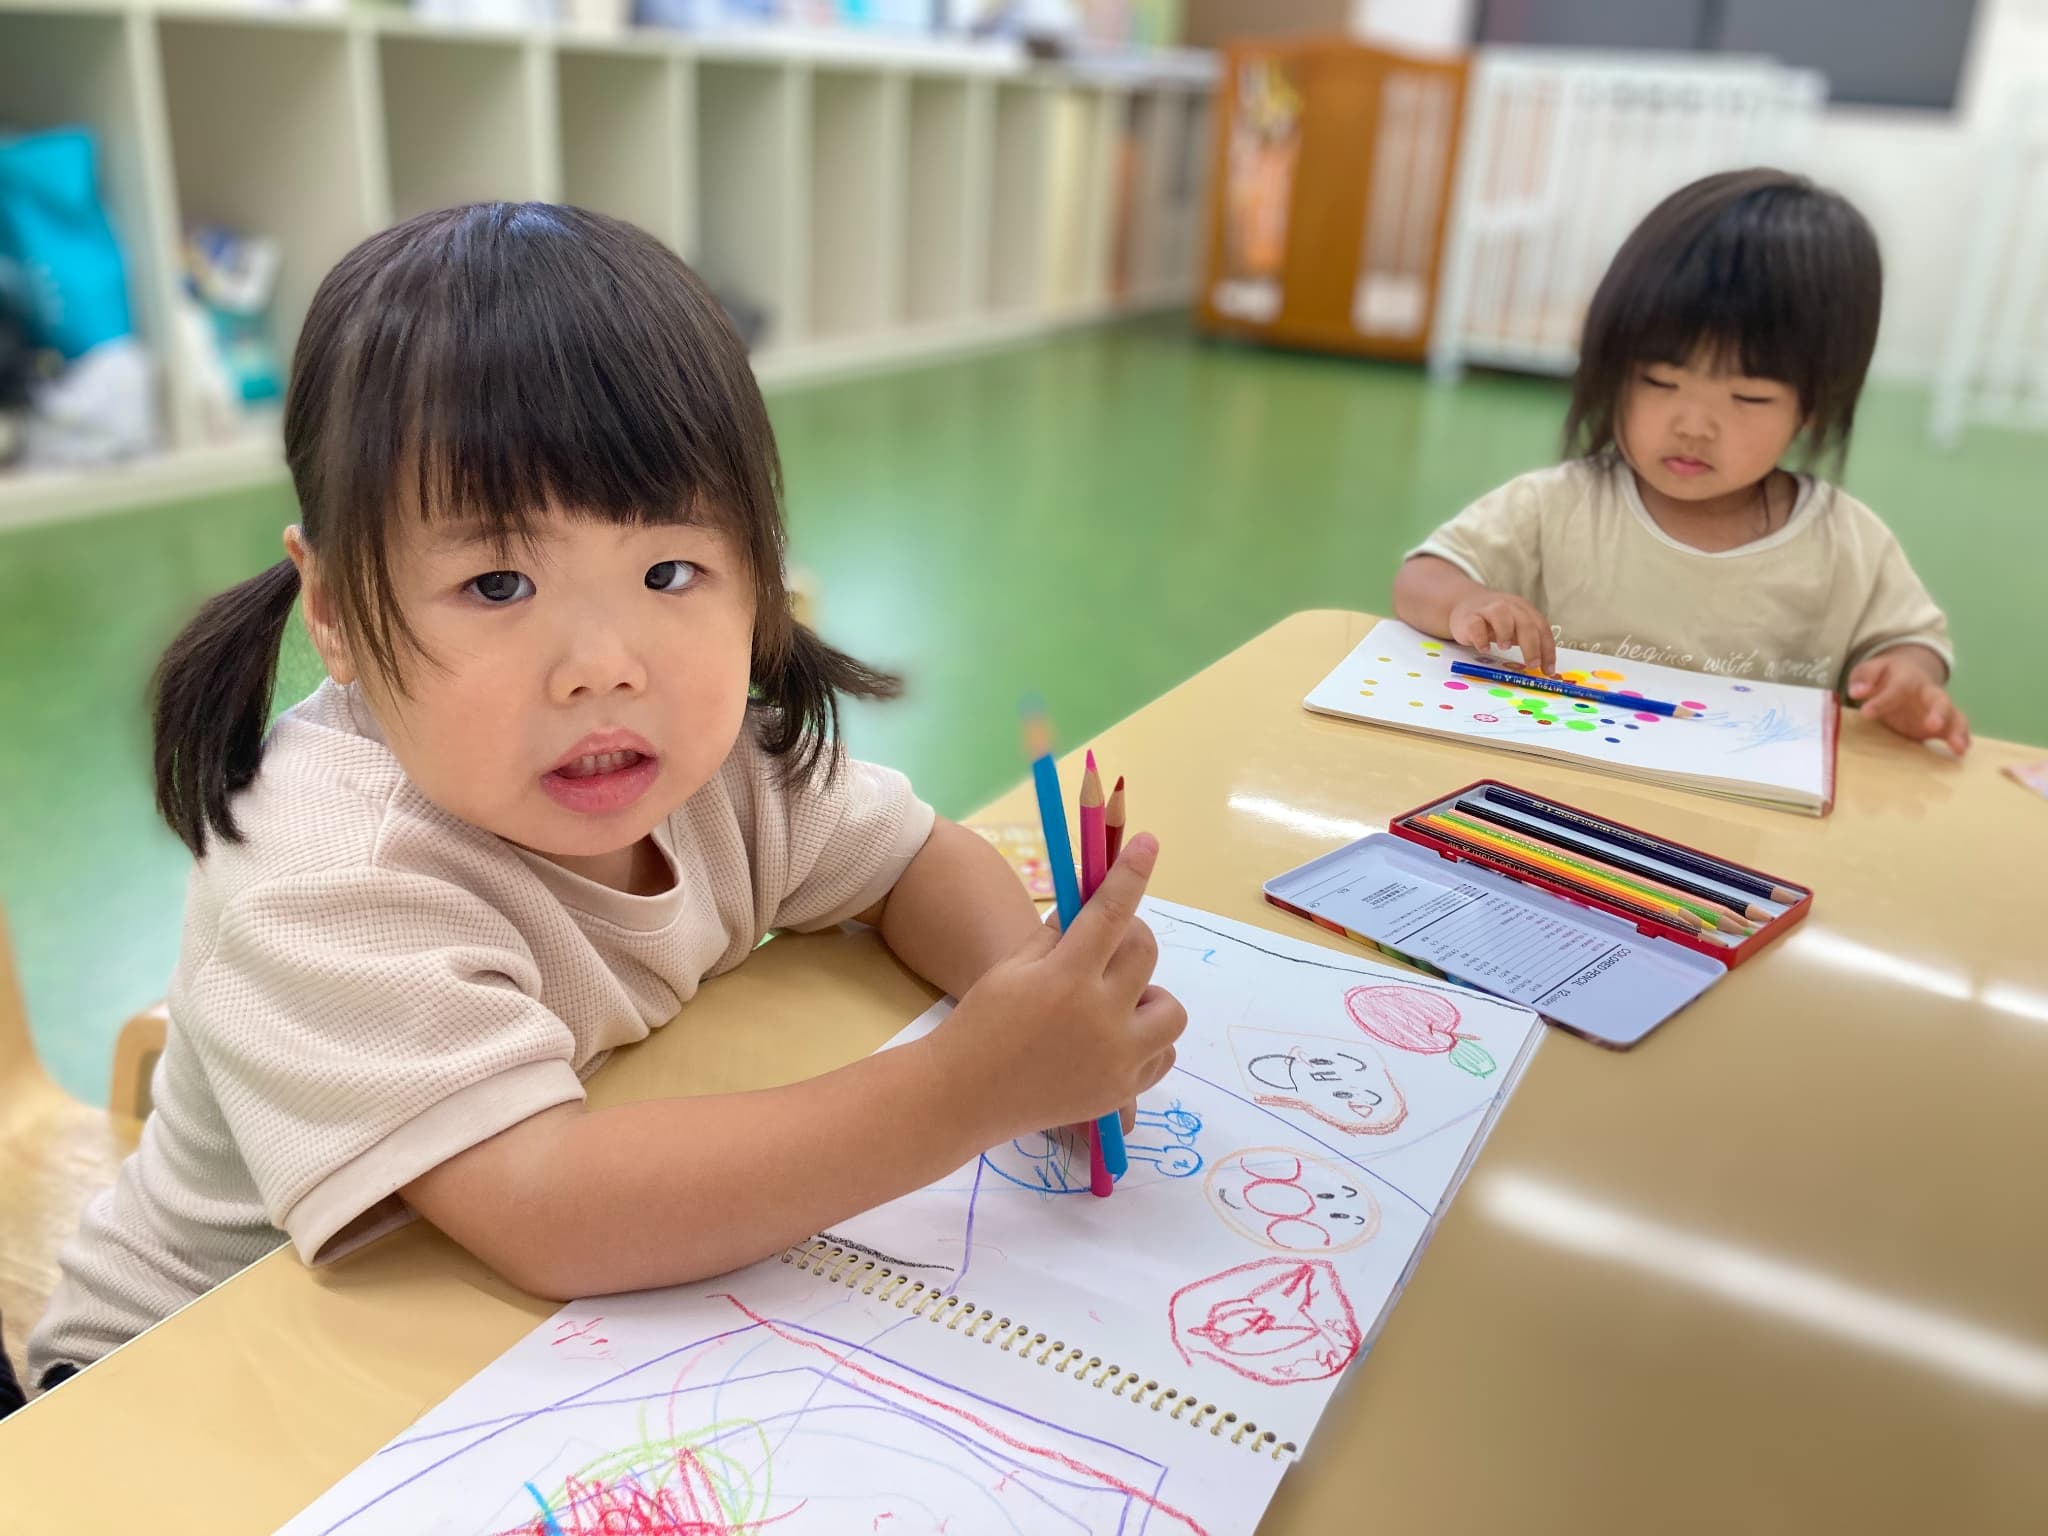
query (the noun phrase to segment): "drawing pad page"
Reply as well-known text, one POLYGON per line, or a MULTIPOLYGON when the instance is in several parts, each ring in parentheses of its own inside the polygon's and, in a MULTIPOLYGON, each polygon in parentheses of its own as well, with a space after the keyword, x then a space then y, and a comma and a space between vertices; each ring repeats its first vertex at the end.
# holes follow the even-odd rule
POLYGON ((1287 1464, 1072 1374, 1035 1366, 1021 1351, 967 1339, 941 1322, 774 1259, 733 1275, 687 1287, 571 1303, 396 1438, 284 1528, 283 1536, 594 1536, 604 1532, 783 1533, 792 1536, 1001 1532, 1051 1536, 1251 1536, 1287 1464))
MULTIPOLYGON (((1141 1100, 1138 1128, 1126 1138, 1131 1167, 1108 1200, 1090 1195, 1087 1149, 1079 1139, 1034 1133, 993 1149, 945 1180, 847 1222, 826 1235, 862 1246, 1052 1337, 1076 1342, 1305 1444, 1344 1367, 1365 1350, 1542 1030, 1534 1013, 1461 987, 1151 898, 1140 909, 1160 941, 1156 982, 1178 996, 1190 1013, 1174 1070, 1141 1100)), ((949 1007, 942 1003, 898 1039, 932 1028, 949 1007)))
POLYGON ((1573 650, 1560 650, 1556 670, 1567 678, 1603 690, 1691 706, 1701 711, 1699 718, 1680 719, 1575 700, 1560 695, 1456 676, 1450 669, 1455 661, 1500 662, 1390 620, 1381 622, 1304 700, 1311 711, 1554 758, 1626 776, 1660 781, 1820 813, 1829 798, 1835 705, 1824 690, 1715 676, 1573 650))

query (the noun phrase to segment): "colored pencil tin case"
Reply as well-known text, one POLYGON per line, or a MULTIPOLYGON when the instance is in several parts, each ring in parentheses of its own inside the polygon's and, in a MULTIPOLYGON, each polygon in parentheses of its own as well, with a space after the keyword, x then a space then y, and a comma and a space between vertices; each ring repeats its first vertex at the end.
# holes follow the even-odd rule
POLYGON ((1396 817, 1386 833, 1370 836, 1266 882, 1265 896, 1275 906, 1449 980, 1530 1006, 1554 1024, 1612 1047, 1632 1046, 1753 954, 1806 918, 1813 892, 1802 886, 1493 780, 1484 780, 1396 817), (1602 848, 1628 881, 1611 900, 1558 878, 1518 845, 1556 848, 1571 860, 1602 848), (1686 893, 1686 911, 1726 910, 1740 921, 1702 921, 1697 930, 1653 915, 1655 903, 1634 904, 1643 887, 1686 893), (1440 832, 1428 822, 1448 814, 1466 822, 1440 832))

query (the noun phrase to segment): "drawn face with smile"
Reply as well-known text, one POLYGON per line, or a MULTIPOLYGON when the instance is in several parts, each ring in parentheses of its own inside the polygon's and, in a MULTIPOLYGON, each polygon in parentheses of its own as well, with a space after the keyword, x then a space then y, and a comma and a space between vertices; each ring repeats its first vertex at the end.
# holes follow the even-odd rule
POLYGON ((1255 1244, 1283 1253, 1342 1252, 1367 1242, 1380 1228, 1380 1212, 1372 1194, 1362 1187, 1365 1176, 1332 1160, 1279 1147, 1258 1147, 1234 1151, 1211 1170, 1204 1187, 1213 1209, 1230 1229, 1255 1244))
POLYGON ((1384 1064, 1363 1041, 1237 1027, 1230 1031, 1233 1051, 1255 1102, 1266 1107, 1295 1111, 1350 1135, 1381 1135, 1396 1129, 1407 1117, 1406 1101, 1384 1064))

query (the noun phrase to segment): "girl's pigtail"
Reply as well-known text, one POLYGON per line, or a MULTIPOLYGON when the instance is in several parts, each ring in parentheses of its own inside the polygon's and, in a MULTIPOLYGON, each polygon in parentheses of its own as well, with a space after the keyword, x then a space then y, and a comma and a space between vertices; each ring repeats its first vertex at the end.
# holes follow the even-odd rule
POLYGON ((757 702, 773 712, 760 737, 763 748, 782 763, 791 780, 807 779, 832 752, 838 729, 839 696, 889 700, 902 694, 901 678, 869 667, 828 644, 806 626, 791 621, 787 639, 774 656, 758 664, 754 687, 757 702))
POLYGON ((260 764, 284 630, 299 592, 298 571, 288 559, 209 600, 164 653, 151 680, 156 804, 165 821, 197 857, 205 854, 209 831, 233 843, 240 840, 230 799, 253 780, 260 764))

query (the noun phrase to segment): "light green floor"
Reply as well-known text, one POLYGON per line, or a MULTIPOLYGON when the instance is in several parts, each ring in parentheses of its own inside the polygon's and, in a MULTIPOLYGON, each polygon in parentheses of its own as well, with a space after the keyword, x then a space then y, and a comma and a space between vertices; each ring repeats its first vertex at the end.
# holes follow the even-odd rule
MULTIPOLYGON (((1317 605, 1384 609, 1398 553, 1471 496, 1550 457, 1562 406, 1557 384, 1497 377, 1433 391, 1413 370, 1199 345, 1173 322, 1146 322, 933 368, 784 395, 772 402, 790 483, 793 557, 819 578, 824 631, 857 654, 909 674, 907 701, 856 711, 849 730, 854 750, 903 767, 941 810, 961 814, 1018 776, 1014 722, 1020 694, 1042 692, 1066 741, 1111 722, 1291 610, 1317 605)), ((158 649, 199 598, 275 559, 290 500, 281 488, 0 535, 0 887, 12 919, 40 1049, 56 1075, 80 1096, 101 1097, 118 1022, 160 994, 176 953, 185 858, 151 813, 141 692, 158 649)), ((2040 503, 2048 442, 2015 434, 1977 433, 1951 458, 1926 446, 1924 396, 1879 388, 1867 400, 1847 483, 1889 520, 1953 621, 1963 666, 1958 688, 1979 732, 2048 742, 2048 700, 2030 663, 2048 544, 2040 503)), ((287 676, 302 691, 312 677, 303 644, 287 658, 287 676)))

